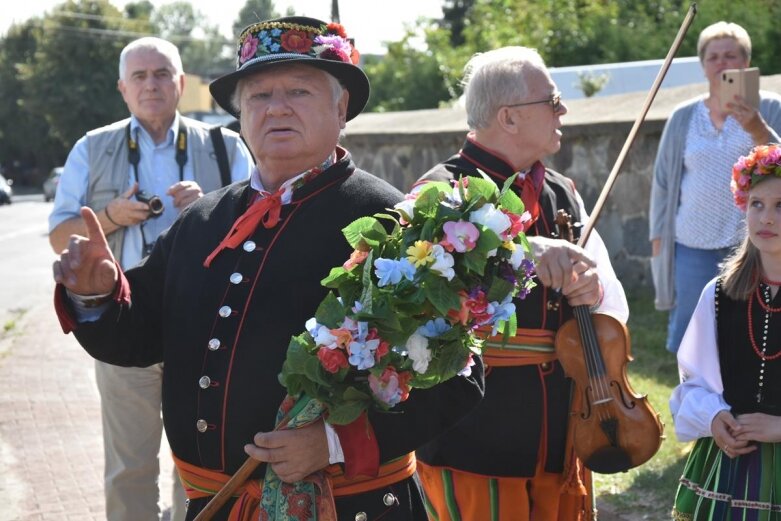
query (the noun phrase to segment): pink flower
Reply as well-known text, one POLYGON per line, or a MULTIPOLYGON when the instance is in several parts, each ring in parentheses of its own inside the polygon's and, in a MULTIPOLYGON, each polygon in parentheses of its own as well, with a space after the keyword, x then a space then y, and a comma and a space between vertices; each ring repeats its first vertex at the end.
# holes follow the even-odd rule
POLYGON ((378 377, 371 373, 368 379, 370 387, 373 393, 378 400, 392 407, 407 399, 409 395, 409 387, 408 383, 411 375, 407 372, 399 373, 392 367, 386 367, 381 375, 378 377))
POLYGON ((259 43, 259 39, 254 37, 250 35, 245 41, 242 46, 240 60, 241 64, 245 63, 245 62, 254 57, 258 47, 259 43))
POLYGON ((368 256, 368 251, 354 250, 349 259, 343 264, 343 268, 347 270, 352 270, 356 266, 362 264, 368 256))
POLYGON ((337 373, 340 369, 348 367, 348 361, 344 352, 340 349, 331 349, 323 347, 317 351, 317 356, 325 370, 331 373, 337 373))
POLYGON ((520 215, 510 212, 504 209, 500 210, 510 219, 511 224, 509 229, 504 232, 502 239, 505 240, 515 238, 520 233, 525 231, 527 223, 531 221, 531 217, 528 211, 523 213, 525 214, 520 215))
POLYGON ((440 243, 443 247, 449 251, 455 251, 462 253, 473 250, 479 236, 479 232, 475 225, 470 222, 460 220, 456 222, 449 221, 444 224, 443 229, 445 233, 445 237, 440 243))

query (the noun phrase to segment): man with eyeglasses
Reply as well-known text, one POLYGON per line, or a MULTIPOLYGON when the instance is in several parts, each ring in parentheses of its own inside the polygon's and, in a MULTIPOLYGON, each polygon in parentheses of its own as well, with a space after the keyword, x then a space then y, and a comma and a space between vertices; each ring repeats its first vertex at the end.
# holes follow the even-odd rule
POLYGON ((486 175, 501 187, 516 173, 512 188, 521 198, 529 215, 526 232, 533 249, 538 285, 523 299, 515 299, 518 334, 507 339, 487 333, 483 358, 486 369, 484 401, 455 427, 417 451, 419 475, 427 497, 431 518, 440 520, 559 521, 587 521, 595 518, 589 473, 574 456, 568 437, 570 385, 554 353, 554 336, 559 327, 572 316, 572 306, 583 305, 611 314, 625 323, 629 313, 623 289, 612 268, 605 246, 596 232, 592 233, 585 250, 557 237, 556 215, 562 210, 578 223, 588 219, 582 200, 570 179, 543 166, 542 159, 560 150, 561 118, 568 110, 537 51, 522 47, 506 47, 474 56, 465 67, 465 102, 470 131, 460 151, 422 176, 415 188, 431 181, 450 182, 462 176, 486 175))

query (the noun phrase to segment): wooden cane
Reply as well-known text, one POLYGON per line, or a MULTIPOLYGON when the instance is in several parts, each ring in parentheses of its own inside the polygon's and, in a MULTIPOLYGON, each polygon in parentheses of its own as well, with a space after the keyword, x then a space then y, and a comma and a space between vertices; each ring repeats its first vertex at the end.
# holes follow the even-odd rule
POLYGON ((210 521, 215 514, 219 511, 229 498, 233 496, 234 492, 242 486, 261 462, 252 458, 248 458, 240 468, 208 503, 204 508, 196 517, 194 521, 210 521))

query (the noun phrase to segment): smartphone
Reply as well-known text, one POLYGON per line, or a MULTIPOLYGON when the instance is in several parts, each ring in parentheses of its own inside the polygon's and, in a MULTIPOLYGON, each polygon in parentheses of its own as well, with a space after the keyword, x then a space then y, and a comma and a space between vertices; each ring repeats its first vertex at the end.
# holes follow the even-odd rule
POLYGON ((729 69, 722 71, 721 76, 719 97, 722 111, 728 112, 727 103, 734 102, 734 96, 737 95, 743 97, 747 104, 757 109, 759 108, 759 81, 760 73, 757 67, 741 69, 729 69))

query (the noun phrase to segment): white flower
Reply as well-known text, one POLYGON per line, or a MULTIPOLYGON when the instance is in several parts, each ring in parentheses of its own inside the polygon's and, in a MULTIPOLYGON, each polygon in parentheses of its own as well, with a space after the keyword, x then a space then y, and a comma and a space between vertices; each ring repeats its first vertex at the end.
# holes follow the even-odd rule
POLYGON ((452 255, 446 251, 441 245, 437 244, 432 247, 432 254, 434 258, 434 262, 430 267, 431 270, 437 272, 449 281, 453 279, 455 275, 453 267, 454 263, 454 259, 452 255))
POLYGON ((426 371, 431 358, 431 353, 428 347, 428 339, 419 333, 413 333, 408 339, 406 343, 406 347, 409 359, 413 360, 413 370, 420 374, 424 374, 426 371))
POLYGON ((411 199, 406 199, 396 204, 394 208, 402 213, 404 220, 408 222, 412 222, 414 215, 414 209, 416 200, 413 198, 409 198, 411 199))
POLYGON ((498 209, 491 203, 486 203, 478 210, 471 212, 469 219, 471 222, 483 225, 495 233, 498 237, 502 237, 504 232, 509 229, 512 223, 508 216, 498 209))
POLYGON ((521 264, 525 257, 525 252, 522 247, 516 246, 511 255, 510 259, 510 263, 514 270, 518 270, 521 264))

